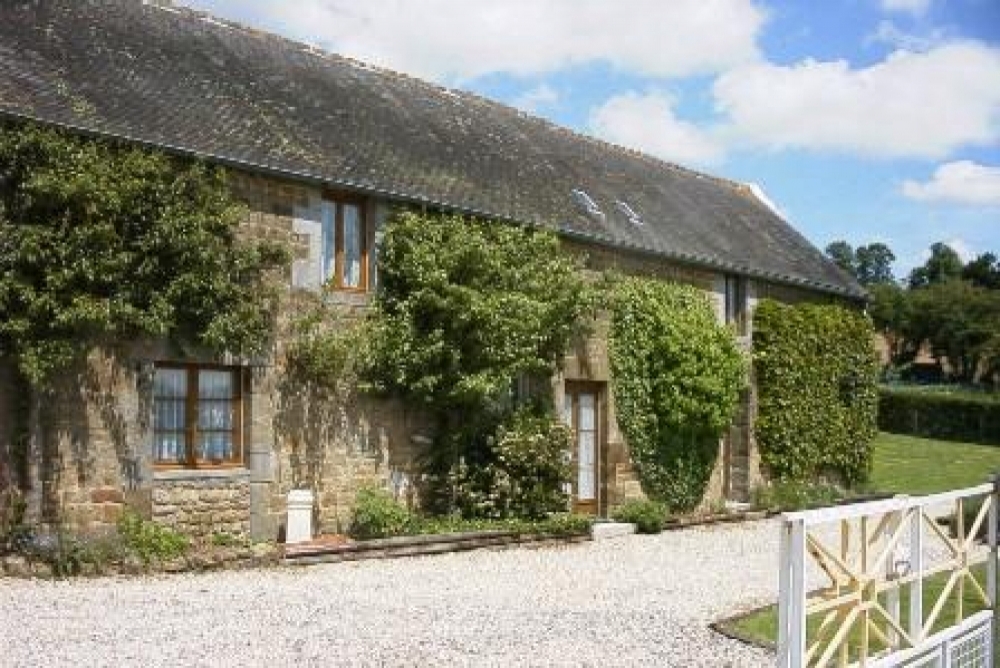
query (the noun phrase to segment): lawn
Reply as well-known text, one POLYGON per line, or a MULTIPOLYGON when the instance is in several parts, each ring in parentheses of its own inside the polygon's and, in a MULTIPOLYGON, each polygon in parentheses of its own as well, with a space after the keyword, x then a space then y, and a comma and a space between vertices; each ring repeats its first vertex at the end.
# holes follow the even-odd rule
POLYGON ((873 457, 873 469, 870 482, 871 488, 876 491, 921 495, 976 485, 986 482, 991 473, 1000 471, 1000 446, 995 446, 936 440, 881 432, 876 440, 873 457))
MULTIPOLYGON (((875 442, 870 486, 873 491, 922 495, 985 483, 991 473, 1000 470, 1000 446, 995 446, 936 440, 881 432, 875 442)), ((772 644, 776 642, 777 612, 774 605, 735 619, 723 622, 719 625, 728 632, 764 644, 772 644)), ((924 588, 925 610, 929 609, 946 580, 946 576, 942 574, 926 579, 924 588)), ((982 608, 981 603, 973 598, 970 587, 966 587, 964 608, 968 613, 982 608)), ((939 625, 943 625, 954 619, 954 605, 956 596, 952 595, 951 599, 939 619, 939 625)), ((977 579, 984 583, 982 567, 976 567, 977 579)), ((810 619, 810 629, 814 628, 819 619, 810 619)), ((907 612, 907 606, 903 605, 904 619, 907 612)))
MULTIPOLYGON (((720 628, 730 634, 768 646, 776 644, 777 630, 777 606, 770 606, 737 618, 719 623, 720 628)), ((924 580, 924 609, 925 615, 931 610, 946 583, 949 574, 940 573, 924 580)), ((936 620, 934 631, 940 630, 953 623, 955 619, 957 592, 957 586, 936 620)), ((985 608, 981 600, 973 592, 973 588, 967 585, 964 589, 963 606, 963 618, 985 608)), ((902 627, 906 629, 908 622, 908 588, 904 586, 900 594, 902 627)), ((807 624, 807 638, 812 639, 823 615, 819 614, 809 617, 807 624)), ((849 647, 854 648, 860 644, 860 624, 855 623, 848 640, 849 647)), ((985 588, 985 567, 981 564, 972 568, 975 579, 985 588)), ((873 637, 873 648, 879 648, 873 637)))

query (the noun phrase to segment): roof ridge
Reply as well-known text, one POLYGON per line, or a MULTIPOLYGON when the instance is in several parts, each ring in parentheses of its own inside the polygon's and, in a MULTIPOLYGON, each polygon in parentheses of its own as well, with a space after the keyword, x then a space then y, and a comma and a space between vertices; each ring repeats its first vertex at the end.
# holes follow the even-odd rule
MULTIPOLYGON (((701 171, 582 131, 571 128, 539 115, 533 114, 508 103, 488 97, 477 92, 448 86, 382 65, 367 62, 355 57, 335 52, 304 40, 296 39, 229 19, 219 17, 208 11, 197 9, 185 4, 178 4, 173 0, 139 0, 142 4, 158 10, 185 14, 192 18, 218 26, 246 33, 254 37, 271 40, 291 46, 311 55, 324 59, 337 59, 356 67, 419 84, 453 97, 466 97, 500 107, 528 120, 536 122, 560 133, 608 148, 615 152, 637 158, 674 171, 686 173, 697 178, 706 179, 734 189, 743 194, 748 194, 747 185, 735 180, 701 171)), ((179 0, 186 3, 192 0, 179 0)))

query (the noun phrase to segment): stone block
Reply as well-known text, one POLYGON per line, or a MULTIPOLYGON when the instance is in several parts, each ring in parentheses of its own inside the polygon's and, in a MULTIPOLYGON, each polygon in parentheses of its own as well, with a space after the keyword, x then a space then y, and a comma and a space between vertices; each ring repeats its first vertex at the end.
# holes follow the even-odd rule
POLYGON ((124 500, 123 494, 120 489, 107 487, 92 490, 90 496, 91 503, 99 504, 110 503, 121 504, 124 500))
POLYGON ((635 524, 615 522, 599 522, 592 525, 592 538, 596 541, 607 540, 632 535, 636 532, 635 524))

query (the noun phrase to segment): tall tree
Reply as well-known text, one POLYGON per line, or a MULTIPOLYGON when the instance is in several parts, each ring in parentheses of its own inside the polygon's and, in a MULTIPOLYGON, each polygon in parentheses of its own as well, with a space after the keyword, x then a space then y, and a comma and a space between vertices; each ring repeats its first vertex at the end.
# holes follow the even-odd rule
POLYGON ((971 282, 977 286, 993 290, 1000 289, 1000 261, 994 253, 988 252, 980 255, 965 266, 962 272, 962 278, 971 282))
POLYGON ((864 246, 860 246, 855 250, 856 277, 861 284, 867 286, 893 282, 892 263, 896 258, 887 245, 876 242, 864 246))
POLYGON ((915 268, 910 274, 909 283, 911 288, 920 288, 962 277, 963 263, 957 252, 945 243, 939 242, 931 246, 931 255, 923 266, 915 268))
POLYGON ((839 240, 831 243, 826 247, 825 252, 827 256, 831 259, 843 270, 852 276, 857 276, 857 260, 855 252, 852 246, 844 240, 839 240))

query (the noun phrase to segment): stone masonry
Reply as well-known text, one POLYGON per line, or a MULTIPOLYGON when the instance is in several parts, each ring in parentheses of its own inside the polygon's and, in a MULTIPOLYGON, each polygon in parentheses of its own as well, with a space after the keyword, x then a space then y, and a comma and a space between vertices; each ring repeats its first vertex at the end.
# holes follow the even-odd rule
MULTIPOLYGON (((32 519, 90 530, 115 523, 126 507, 192 535, 206 537, 218 532, 275 540, 283 533, 286 494, 293 489, 310 489, 315 497, 314 528, 325 531, 346 531, 357 490, 366 485, 382 486, 406 503, 413 504, 418 460, 431 435, 426 421, 396 402, 361 398, 349 389, 337 396, 319 395, 290 376, 283 359, 295 318, 320 304, 350 320, 368 309, 368 293, 339 293, 294 285, 284 276, 276 345, 266 360, 229 360, 180 354, 162 344, 122 342, 115 350, 94 350, 83 367, 64 376, 55 392, 39 399, 29 418, 27 498, 32 519), (243 466, 216 470, 160 470, 152 464, 152 376, 157 362, 197 361, 241 365, 246 370, 243 466)), ((556 405, 561 405, 564 381, 590 381, 601 386, 602 451, 599 461, 600 513, 607 514, 624 501, 643 495, 629 460, 628 447, 616 424, 607 349, 607 320, 600 320, 589 340, 577 342, 552 385, 556 405)), ((231 186, 248 209, 240 230, 244 236, 287 244, 299 264, 308 268, 315 246, 296 219, 324 194, 318 187, 240 172, 231 173, 231 186)), ((690 283, 704 290, 714 300, 721 319, 724 295, 720 288, 722 274, 576 242, 565 242, 567 249, 587 255, 587 268, 595 273, 608 269, 690 283)), ((16 401, 9 371, 0 366, 0 486, 9 487, 16 478, 12 425, 16 401)), ((751 281, 750 309, 759 297, 770 296, 789 301, 824 298, 810 291, 751 281)), ((708 509, 726 496, 726 439, 722 439, 717 467, 703 505, 708 509)), ((370 199, 366 206, 368 245, 374 250, 390 204, 370 199)), ((759 455, 750 435, 750 486, 760 482, 759 455)))

